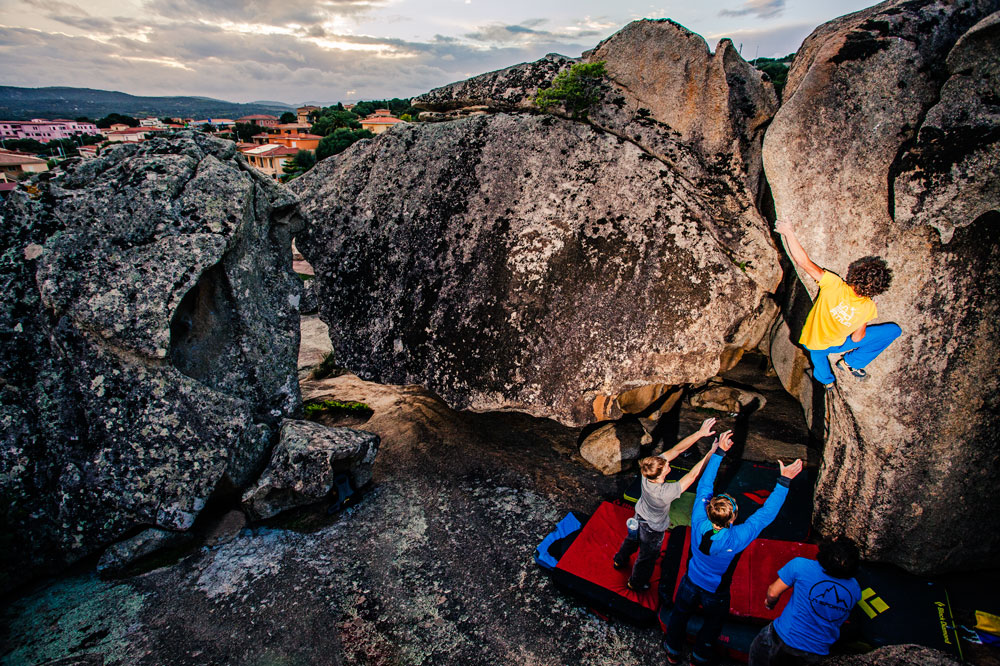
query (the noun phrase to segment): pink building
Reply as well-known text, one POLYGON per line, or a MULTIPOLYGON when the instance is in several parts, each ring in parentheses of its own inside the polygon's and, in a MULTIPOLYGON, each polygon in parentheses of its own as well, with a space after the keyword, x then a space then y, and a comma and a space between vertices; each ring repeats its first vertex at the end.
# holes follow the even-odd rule
POLYGON ((94 123, 59 119, 53 120, 33 119, 29 121, 0 121, 0 138, 23 139, 34 139, 44 143, 58 139, 66 139, 85 134, 96 135, 101 134, 94 123))

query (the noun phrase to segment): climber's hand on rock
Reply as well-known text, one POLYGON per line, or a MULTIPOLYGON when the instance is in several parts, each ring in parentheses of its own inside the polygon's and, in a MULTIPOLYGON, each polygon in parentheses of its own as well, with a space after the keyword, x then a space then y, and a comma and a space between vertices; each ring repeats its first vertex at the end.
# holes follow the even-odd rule
POLYGON ((780 473, 780 475, 791 480, 800 473, 803 467, 803 463, 801 459, 797 459, 786 467, 780 460, 778 461, 780 473))
POLYGON ((774 224, 774 230, 778 233, 783 235, 793 233, 793 230, 791 226, 788 222, 781 220, 776 220, 774 224))

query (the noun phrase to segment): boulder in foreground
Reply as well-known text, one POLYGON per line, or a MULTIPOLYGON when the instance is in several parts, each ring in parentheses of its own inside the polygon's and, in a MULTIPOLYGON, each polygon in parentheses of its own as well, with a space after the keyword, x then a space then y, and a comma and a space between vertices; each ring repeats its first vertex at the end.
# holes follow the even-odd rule
POLYGON ((35 180, 33 188, 14 191, 0 212, 0 280, 6 287, 0 297, 0 530, 7 540, 0 556, 0 590, 24 581, 33 573, 70 563, 143 526, 186 531, 214 491, 244 487, 260 471, 276 438, 279 420, 300 406, 296 369, 300 282, 291 269, 291 236, 299 226, 294 197, 244 164, 232 144, 193 132, 176 137, 117 147, 92 160, 66 162, 63 172, 35 180))

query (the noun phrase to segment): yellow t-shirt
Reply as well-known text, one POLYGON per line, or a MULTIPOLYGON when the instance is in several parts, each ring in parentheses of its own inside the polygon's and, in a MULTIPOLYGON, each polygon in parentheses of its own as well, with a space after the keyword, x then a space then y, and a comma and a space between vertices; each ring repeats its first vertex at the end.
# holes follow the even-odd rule
POLYGON ((819 350, 841 345, 846 341, 847 337, 862 325, 874 319, 877 315, 876 305, 870 298, 857 296, 852 289, 837 275, 826 270, 819 282, 820 291, 803 327, 799 342, 808 349, 819 350))

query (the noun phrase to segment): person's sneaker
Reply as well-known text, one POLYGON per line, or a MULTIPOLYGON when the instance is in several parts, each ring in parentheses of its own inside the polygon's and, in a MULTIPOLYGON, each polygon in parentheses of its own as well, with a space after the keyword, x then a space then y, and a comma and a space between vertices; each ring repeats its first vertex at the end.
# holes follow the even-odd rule
POLYGON ((637 592, 645 591, 650 589, 650 584, 651 583, 647 582, 641 585, 635 586, 630 579, 627 583, 627 587, 631 590, 637 592))
POLYGON ((622 570, 627 566, 628 562, 623 562, 619 561, 617 557, 613 557, 613 568, 617 570, 622 570))
POLYGON ((667 663, 673 665, 677 665, 682 663, 682 653, 672 651, 668 645, 666 639, 664 639, 661 644, 664 651, 667 663))
POLYGON ((836 363, 837 367, 850 373, 854 377, 860 381, 865 381, 868 379, 868 375, 864 369, 852 368, 842 356, 836 363))

